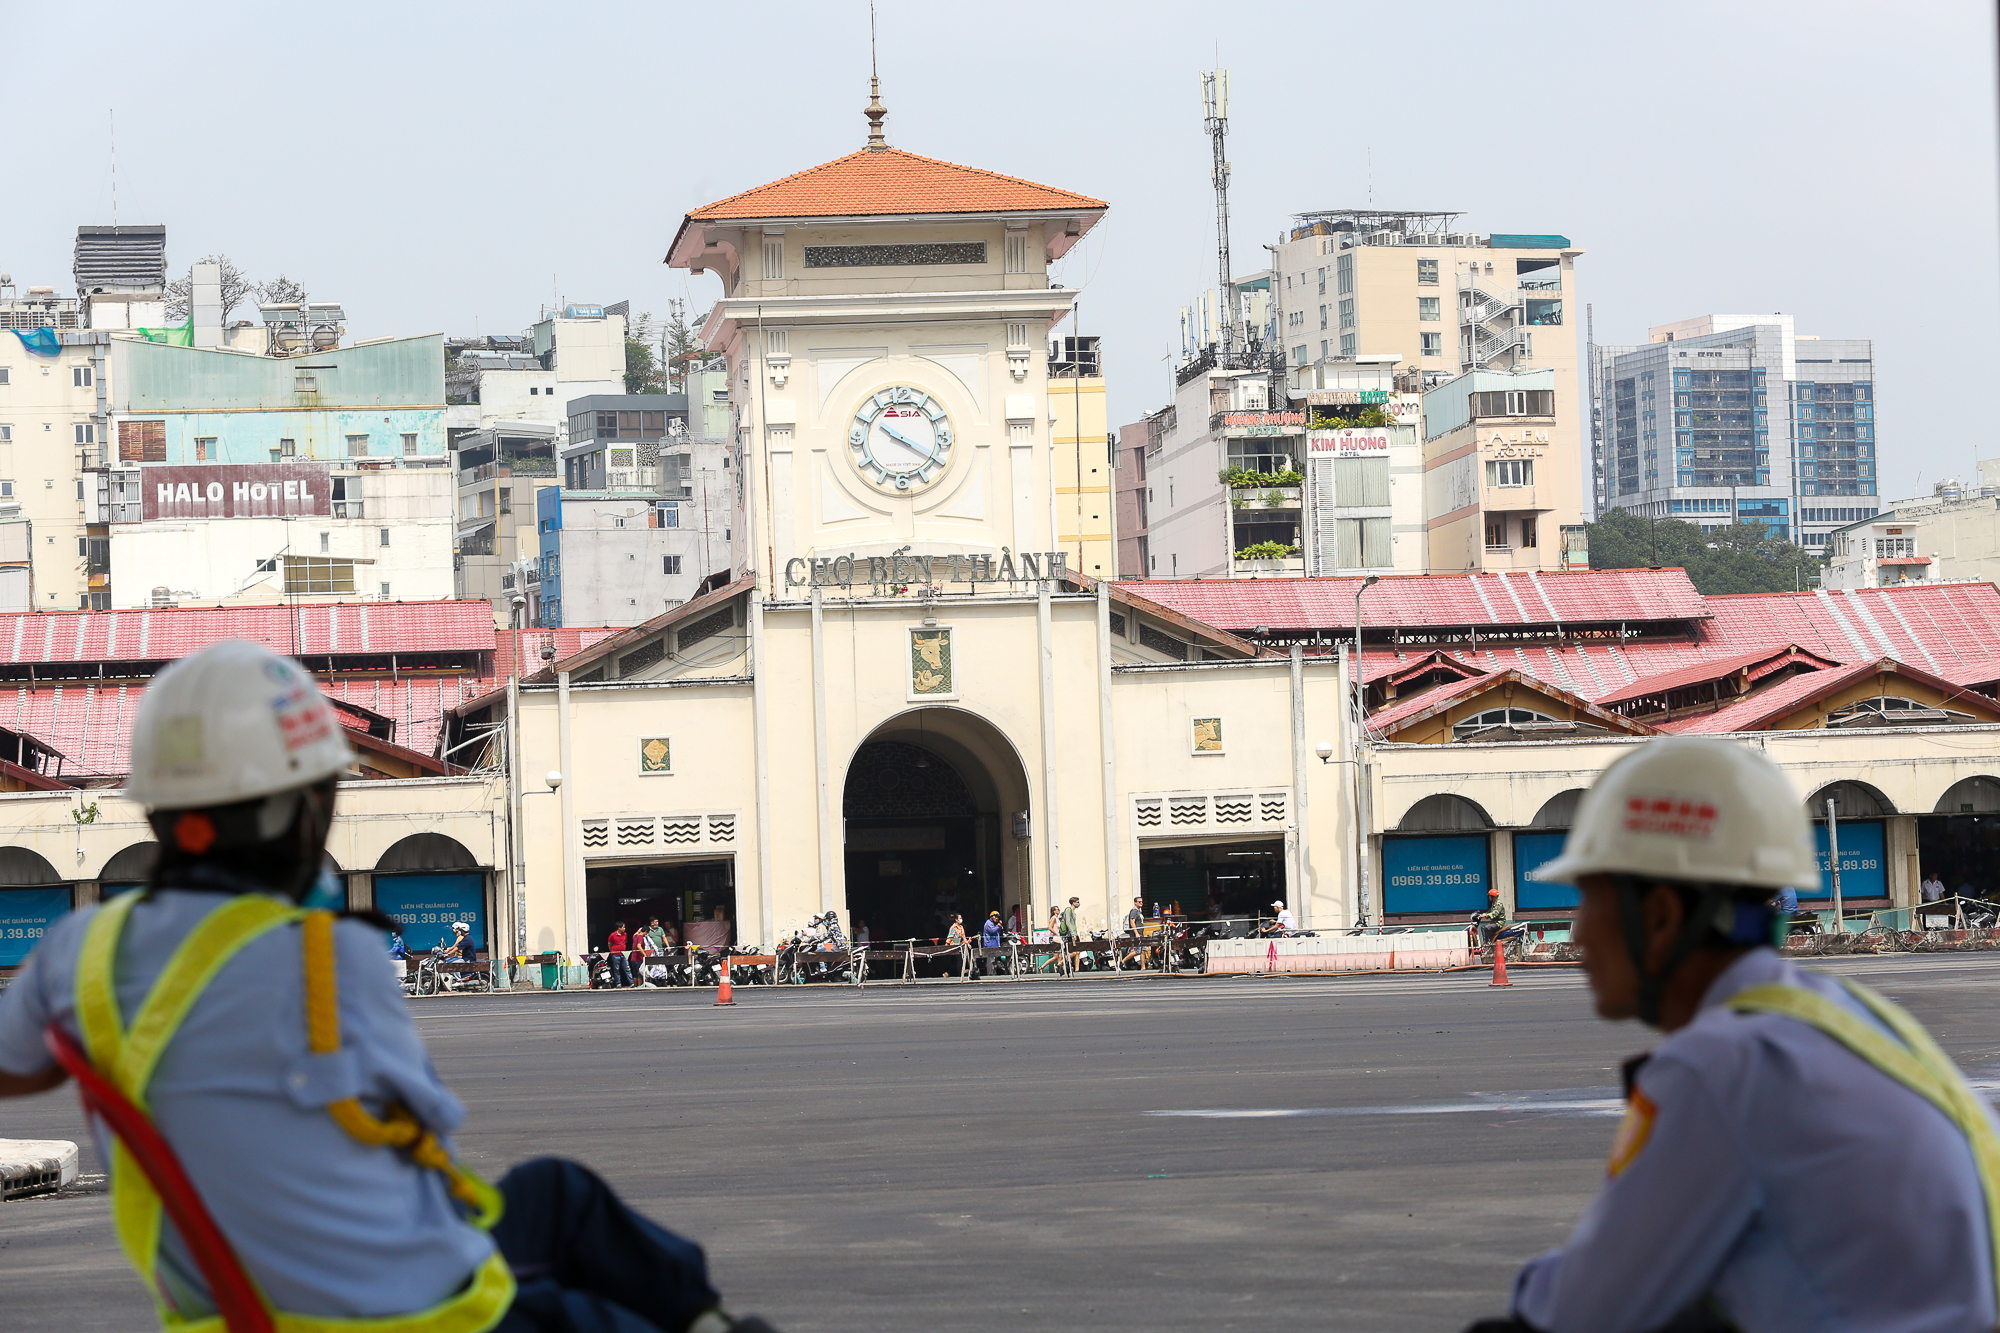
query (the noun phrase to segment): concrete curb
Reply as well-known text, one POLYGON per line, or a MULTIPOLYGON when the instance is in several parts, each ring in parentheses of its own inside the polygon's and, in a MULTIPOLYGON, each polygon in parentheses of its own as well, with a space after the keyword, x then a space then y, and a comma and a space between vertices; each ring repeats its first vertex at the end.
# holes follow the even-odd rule
POLYGON ((16 1140, 0 1139, 0 1200, 54 1192, 73 1183, 78 1175, 78 1149, 76 1143, 65 1141, 16 1140))

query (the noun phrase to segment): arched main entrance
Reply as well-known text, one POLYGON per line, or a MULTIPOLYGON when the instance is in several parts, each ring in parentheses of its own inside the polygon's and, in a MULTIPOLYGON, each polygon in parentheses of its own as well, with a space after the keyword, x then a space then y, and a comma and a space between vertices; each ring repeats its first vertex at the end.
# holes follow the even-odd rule
POLYGON ((940 707, 911 711, 882 725, 853 753, 843 788, 844 868, 849 929, 866 925, 873 940, 942 937, 954 913, 961 914, 972 933, 990 909, 1006 913, 1029 900, 1028 839, 1014 837, 1014 816, 1029 809, 1026 773, 1011 743, 986 721, 959 709, 940 707))

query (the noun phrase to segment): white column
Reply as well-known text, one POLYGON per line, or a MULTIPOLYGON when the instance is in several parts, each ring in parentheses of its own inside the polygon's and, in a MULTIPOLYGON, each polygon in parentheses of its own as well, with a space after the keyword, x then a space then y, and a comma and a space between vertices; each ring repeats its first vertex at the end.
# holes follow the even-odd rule
POLYGON ((1119 802, 1116 763, 1112 684, 1113 680, 1110 627, 1110 583, 1100 579, 1096 586, 1097 636, 1099 654, 1100 738, 1104 816, 1105 904, 1107 929, 1115 931, 1119 914, 1120 893, 1119 802))
MULTIPOLYGON (((755 805, 760 934, 760 947, 771 947, 776 939, 773 893, 772 840, 769 759, 767 676, 765 657, 764 601, 761 589, 753 588, 749 595, 751 634, 751 668, 753 679, 753 760, 755 772, 755 805)), ((739 902, 737 919, 744 920, 744 914, 739 902)))
MULTIPOLYGON (((1053 905, 1060 901, 1060 880, 1057 799, 1057 748, 1055 710, 1056 703, 1050 594, 1048 581, 1039 584, 1037 607, 1040 674, 1041 743, 1043 775, 1042 808, 1038 814, 1039 829, 1034 830, 1044 849, 1047 904, 1053 905)), ((1031 928, 1046 917, 1038 910, 1043 904, 1033 901, 1031 879, 1031 928)))
POLYGON ((1339 650, 1338 686, 1340 694, 1335 741, 1337 753, 1344 758, 1340 766, 1340 821, 1343 832, 1341 841, 1345 851, 1345 882, 1339 896, 1342 929, 1352 927, 1359 918, 1361 907, 1359 883, 1362 834, 1358 810, 1359 794, 1350 702, 1351 672, 1350 650, 1344 645, 1339 650))
POLYGON ((1308 773, 1306 767, 1307 752, 1302 647, 1295 643, 1290 647, 1290 692, 1292 743, 1293 822, 1296 829, 1293 863, 1289 869, 1287 897, 1301 929, 1311 928, 1312 883, 1307 794, 1308 773))
POLYGON ((822 590, 816 586, 811 591, 812 692, 817 792, 817 818, 821 911, 832 910, 839 906, 834 901, 834 820, 830 782, 830 754, 827 728, 822 590))
POLYGON ((562 887, 565 940, 563 951, 573 962, 588 951, 584 874, 581 866, 574 805, 575 788, 571 722, 570 673, 562 670, 558 676, 559 763, 565 779, 559 791, 562 824, 560 841, 562 860, 562 887))

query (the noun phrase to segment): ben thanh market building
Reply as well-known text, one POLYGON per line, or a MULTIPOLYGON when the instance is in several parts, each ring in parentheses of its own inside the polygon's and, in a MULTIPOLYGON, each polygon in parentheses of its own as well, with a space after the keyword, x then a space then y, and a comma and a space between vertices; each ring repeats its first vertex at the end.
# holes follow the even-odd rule
POLYGON ((353 900, 420 917, 470 917, 501 952, 579 954, 617 919, 726 920, 739 942, 767 944, 827 909, 883 938, 940 936, 951 916, 1020 909, 1034 923, 1074 894, 1091 925, 1117 920, 1132 898, 1239 916, 1284 900, 1308 927, 1460 920, 1496 885, 1518 910, 1561 913, 1567 893, 1522 878, 1559 846, 1583 787, 1624 749, 1660 733, 1707 730, 1766 749, 1822 824, 1834 800, 1846 902, 1856 907, 1909 905, 1923 871, 1983 890, 2000 845, 2000 592, 1988 583, 1702 598, 1679 570, 1310 579, 1106 582, 1075 566, 1080 536, 1058 519, 1110 513, 1110 453, 1052 405, 1048 335, 1075 297, 1050 283, 1049 266, 1100 221, 1101 200, 895 149, 881 143, 688 213, 667 262, 723 281, 702 336, 728 368, 736 566, 702 597, 625 631, 494 631, 486 602, 246 613, 192 610, 0 616, 0 930, 32 923, 137 878, 150 837, 118 787, 132 707, 161 662, 228 633, 298 652, 343 705, 360 757, 331 845, 353 900), (1358 604, 1364 726, 1346 703, 1358 604))

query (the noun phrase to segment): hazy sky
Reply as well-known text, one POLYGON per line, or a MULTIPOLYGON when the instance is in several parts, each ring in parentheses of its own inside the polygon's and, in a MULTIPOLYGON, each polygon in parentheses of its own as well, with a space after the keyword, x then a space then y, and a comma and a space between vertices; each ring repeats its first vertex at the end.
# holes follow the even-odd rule
MULTIPOLYGON (((1998 451, 1988 393, 2000 344, 2000 219, 1996 219, 1994 40, 1990 7, 1974 3, 1491 4, 1238 6, 1171 2, 1008 6, 880 0, 882 89, 896 146, 1103 197, 1112 211, 1057 276, 1082 292, 1082 331, 1105 336, 1114 416, 1125 422, 1164 402, 1178 307, 1213 280, 1213 209, 1195 76, 1218 60, 1232 72, 1233 229, 1238 272, 1249 272, 1294 211, 1368 204, 1463 211, 1469 231, 1561 232, 1586 250, 1576 274, 1602 343, 1642 341, 1646 326, 1711 311, 1789 311, 1801 332, 1875 339, 1885 499, 1907 495, 1998 451)), ((348 308, 351 334, 520 331, 556 296, 660 311, 676 295, 705 310, 719 289, 659 262, 687 209, 849 152, 863 143, 868 50, 866 0, 802 4, 417 3, 97 5, 85 28, 65 6, 0 0, 0 44, 11 68, 46 71, 35 99, 16 102, 0 211, 0 272, 69 292, 74 227, 112 221, 107 112, 117 108, 118 221, 165 224, 174 267, 219 250, 259 278, 283 271, 348 308)))

